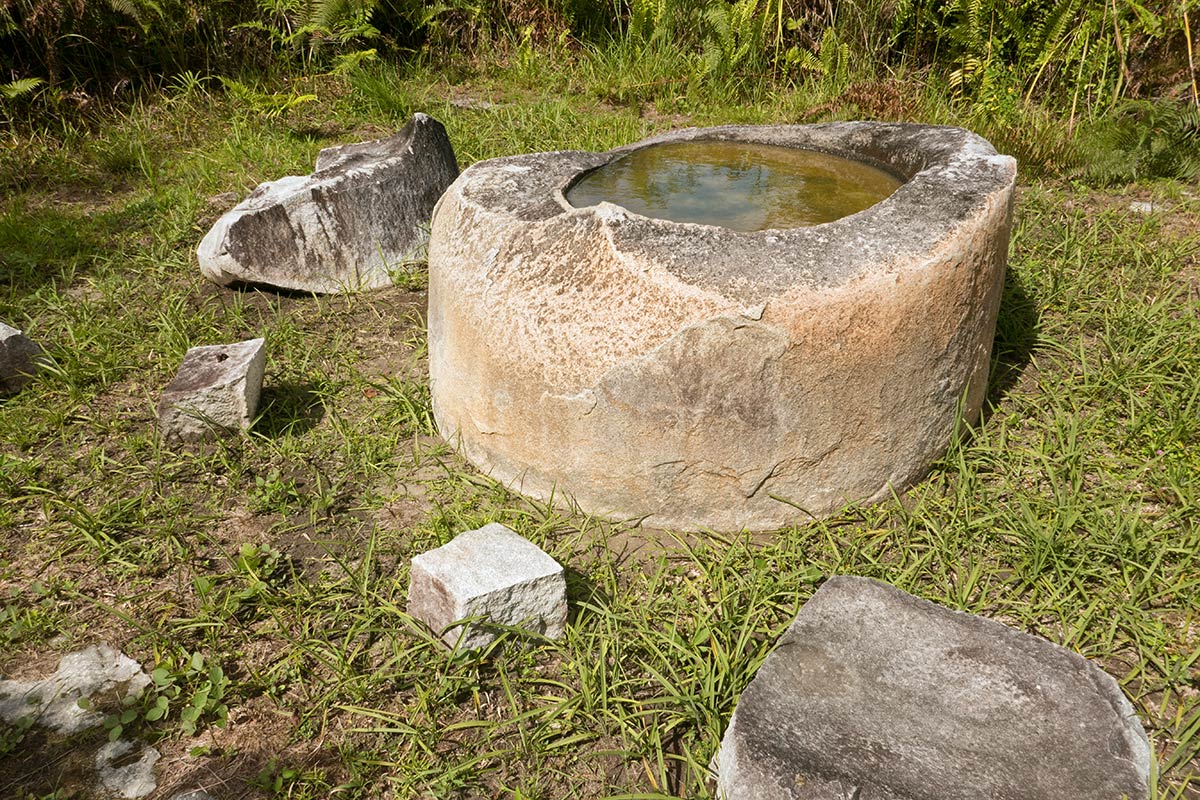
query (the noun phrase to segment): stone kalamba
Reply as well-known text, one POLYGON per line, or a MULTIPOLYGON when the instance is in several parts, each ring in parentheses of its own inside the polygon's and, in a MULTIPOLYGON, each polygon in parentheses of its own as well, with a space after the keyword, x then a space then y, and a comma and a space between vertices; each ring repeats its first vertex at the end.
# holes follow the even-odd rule
POLYGON ((246 200, 219 219, 200 244, 197 253, 202 274, 219 284, 260 283, 287 289, 327 293, 383 287, 390 283, 389 268, 400 263, 423 243, 424 230, 437 199, 459 173, 455 156, 442 124, 423 114, 416 114, 397 135, 386 139, 321 150, 313 175, 287 177, 260 185, 246 200))
POLYGON ((707 138, 814 149, 875 163, 906 181, 890 197, 862 212, 813 227, 750 232, 645 218, 608 203, 573 209, 562 194, 580 175, 630 150, 531 154, 476 163, 447 190, 434 214, 430 246, 429 337, 433 407, 440 431, 476 465, 521 492, 540 498, 571 496, 585 512, 639 518, 659 527, 768 529, 832 512, 849 500, 876 501, 919 480, 946 447, 960 419, 975 420, 982 405, 1007 253, 1015 162, 966 130, 901 124, 836 123, 810 126, 730 127, 673 132, 637 145, 707 138))
POLYGON ((1148 795, 1150 752, 1147 736, 1115 680, 1087 659, 1050 642, 984 618, 946 609, 871 579, 841 576, 829 579, 802 609, 740 698, 717 757, 719 795, 728 800, 1084 800, 1145 800, 1148 795))

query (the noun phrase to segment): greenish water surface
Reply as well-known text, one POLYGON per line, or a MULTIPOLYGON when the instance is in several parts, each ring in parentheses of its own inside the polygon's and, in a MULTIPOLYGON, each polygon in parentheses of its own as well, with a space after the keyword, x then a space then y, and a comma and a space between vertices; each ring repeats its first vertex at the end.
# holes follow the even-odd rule
POLYGON ((637 149, 583 176, 565 195, 569 203, 581 208, 607 201, 644 216, 680 222, 699 223, 746 231, 800 227, 826 223, 863 210, 888 197, 902 183, 885 171, 857 161, 814 151, 780 146, 721 141, 703 140, 660 144, 637 149))

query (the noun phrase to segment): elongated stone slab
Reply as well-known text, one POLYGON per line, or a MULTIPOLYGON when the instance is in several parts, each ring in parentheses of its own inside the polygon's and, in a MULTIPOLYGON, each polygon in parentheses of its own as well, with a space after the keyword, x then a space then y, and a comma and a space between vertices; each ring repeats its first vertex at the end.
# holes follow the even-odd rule
POLYGON ((286 289, 328 293, 383 287, 390 283, 389 270, 411 255, 423 242, 432 211, 443 191, 458 175, 457 159, 443 125, 424 114, 416 114, 400 132, 390 138, 322 150, 313 175, 290 176, 260 185, 248 198, 218 220, 198 246, 197 254, 202 274, 222 286, 234 283, 265 284, 286 289))
POLYGON ((464 649, 484 647, 496 637, 492 625, 520 626, 550 638, 559 638, 565 629, 567 609, 563 568, 549 555, 505 526, 493 522, 479 529, 464 532, 444 546, 413 557, 408 612, 438 633, 449 646, 464 649), (448 626, 469 617, 480 618, 466 626, 448 626))
POLYGON ((1148 796, 1150 753, 1146 734, 1115 680, 1087 659, 1058 645, 984 618, 946 609, 874 580, 844 576, 829 579, 804 607, 743 693, 724 736, 718 756, 719 791, 726 800, 1059 800, 1145 800, 1148 796))

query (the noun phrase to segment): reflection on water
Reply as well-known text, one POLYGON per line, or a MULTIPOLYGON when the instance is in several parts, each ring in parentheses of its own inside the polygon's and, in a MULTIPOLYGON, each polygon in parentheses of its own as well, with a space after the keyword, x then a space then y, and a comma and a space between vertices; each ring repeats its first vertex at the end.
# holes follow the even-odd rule
POLYGON ((641 215, 680 222, 701 223, 745 231, 808 226, 828 222, 862 210, 889 196, 901 183, 890 174, 863 163, 818 152, 778 146, 718 141, 696 141, 661 144, 640 148, 588 174, 565 194, 572 206, 583 208, 606 200, 641 215))

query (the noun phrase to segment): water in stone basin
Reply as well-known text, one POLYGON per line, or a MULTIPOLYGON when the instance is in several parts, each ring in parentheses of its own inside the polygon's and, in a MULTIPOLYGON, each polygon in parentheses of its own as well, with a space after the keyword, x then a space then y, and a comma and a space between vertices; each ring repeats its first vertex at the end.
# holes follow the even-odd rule
POLYGON ((808 226, 829 222, 865 209, 890 196, 902 183, 886 171, 861 162, 819 152, 781 146, 709 140, 647 145, 586 174, 566 191, 566 198, 574 207, 583 208, 607 201, 644 216, 674 221, 720 226, 744 232, 808 226))

